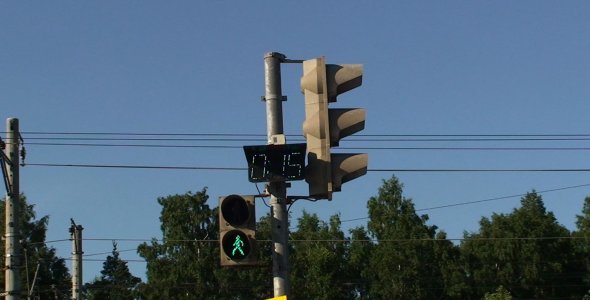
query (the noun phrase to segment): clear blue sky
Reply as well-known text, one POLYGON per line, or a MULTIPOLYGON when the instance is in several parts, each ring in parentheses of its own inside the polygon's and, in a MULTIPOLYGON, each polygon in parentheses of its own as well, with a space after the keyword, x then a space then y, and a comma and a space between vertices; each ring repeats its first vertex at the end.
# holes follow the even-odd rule
MULTIPOLYGON (((334 107, 363 107, 367 109, 366 129, 361 134, 459 135, 510 134, 589 134, 587 117, 590 97, 590 3, 581 1, 339 1, 243 2, 180 1, 170 2, 141 1, 0 2, 0 119, 18 117, 23 132, 205 133, 266 134, 263 71, 263 54, 274 50, 296 60, 325 56, 329 63, 364 63, 363 86, 340 97, 334 107)), ((233 193, 257 194, 255 186, 247 181, 246 171, 102 169, 28 166, 21 169, 21 188, 40 216, 50 215, 48 241, 67 239, 71 218, 83 225, 85 238, 104 238, 108 241, 85 241, 84 248, 86 255, 112 251, 110 239, 119 239, 120 250, 134 249, 139 243, 125 240, 161 238, 157 197, 209 188, 210 206, 217 206, 217 197, 233 193)), ((458 172, 395 172, 405 186, 405 196, 413 199, 418 209, 566 187, 590 184, 589 172, 472 173, 458 172)), ((588 151, 392 150, 369 150, 369 169, 558 169, 589 168, 588 151)), ((53 146, 31 144, 53 142, 33 139, 43 136, 23 134, 28 149, 27 163, 156 165, 171 166, 246 167, 241 149, 53 146)), ((332 202, 297 203, 291 208, 293 225, 303 209, 319 214, 324 220, 338 212, 343 220, 367 217, 366 202, 393 172, 369 172, 366 176, 344 185, 332 202)), ((478 230, 478 220, 495 212, 508 213, 520 204, 518 196, 482 203, 422 211, 451 238, 461 238, 464 231, 478 230)), ((342 141, 342 147, 590 147, 588 140, 570 141, 402 142, 342 141)), ((304 115, 303 98, 299 90, 300 65, 283 65, 285 133, 299 136, 304 115)), ((560 223, 572 229, 590 188, 586 186, 542 194, 548 209, 554 212, 560 223)), ((84 265, 84 281, 99 275, 105 255, 96 255, 84 265)), ((62 257, 70 257, 71 245, 68 241, 50 243, 62 257)), ((264 140, 226 143, 215 141, 201 142, 206 145, 265 144, 264 140)), ((133 274, 144 278, 145 263, 129 262, 133 274)), ((305 182, 294 182, 289 194, 305 194, 305 182)), ((366 224, 366 219, 342 223, 345 229, 366 224)), ((139 259, 133 250, 120 254, 127 260, 139 259)), ((269 210, 259 202, 257 214, 264 215, 269 210)), ((197 144, 179 141, 168 144, 197 144)))

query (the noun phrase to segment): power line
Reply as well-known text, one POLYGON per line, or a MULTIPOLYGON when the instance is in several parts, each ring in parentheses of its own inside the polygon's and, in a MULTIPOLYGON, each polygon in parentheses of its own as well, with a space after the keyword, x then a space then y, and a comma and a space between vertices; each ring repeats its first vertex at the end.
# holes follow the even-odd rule
MULTIPOLYGON (((87 168, 104 168, 127 169, 155 169, 178 170, 191 170, 236 171, 244 171, 248 168, 240 167, 217 167, 195 166, 172 166, 140 165, 108 164, 79 164, 57 163, 27 163, 26 166, 53 167, 64 167, 87 168)), ((485 173, 510 172, 590 172, 590 168, 567 168, 545 169, 400 169, 390 168, 388 169, 368 169, 367 172, 481 172, 485 173)))
MULTIPOLYGON (((52 141, 162 141, 197 141, 201 142, 206 141, 240 142, 249 141, 253 142, 262 141, 267 137, 262 134, 240 133, 149 133, 117 132, 52 132, 30 131, 28 132, 22 132, 27 135, 27 139, 31 140, 52 141)), ((347 142, 468 142, 506 142, 539 141, 583 141, 590 140, 590 134, 358 134, 348 139, 347 142)), ((294 141, 303 141, 301 134, 290 134, 286 136, 296 139, 294 141)), ((50 143, 43 143, 46 145, 52 144, 50 143)))
POLYGON ((125 136, 241 136, 245 137, 247 136, 252 137, 256 136, 261 137, 267 136, 263 134, 245 133, 150 133, 128 132, 73 132, 63 131, 59 132, 43 131, 21 131, 22 134, 41 135, 64 135, 68 136, 75 135, 91 135, 97 136, 102 135, 125 136))
POLYGON ((46 143, 34 142, 30 142, 26 145, 45 146, 69 146, 92 147, 132 147, 155 148, 212 148, 219 149, 223 148, 232 149, 242 149, 242 146, 220 145, 174 145, 152 144, 118 144, 96 143, 46 143))
MULTIPOLYGON (((225 143, 250 142, 266 143, 266 135, 262 134, 240 133, 214 133, 210 132, 194 133, 154 133, 120 132, 66 132, 31 131, 22 133, 27 135, 28 145, 44 146, 105 147, 154 148, 183 148, 240 149, 243 145, 211 144, 209 142, 225 143), (181 144, 171 144, 167 142, 184 142, 181 144)), ((441 142, 467 142, 471 143, 492 142, 539 142, 590 141, 590 134, 569 134, 564 134, 359 134, 348 139, 346 143, 418 142, 426 142, 430 143, 441 142)), ((474 146, 470 147, 444 146, 419 146, 368 146, 338 147, 343 150, 380 150, 411 151, 589 151, 590 147, 572 146, 547 146, 525 147, 474 146)), ((291 141, 301 142, 306 140, 299 134, 286 136, 292 137, 291 141)))
MULTIPOLYGON (((338 149, 345 150, 407 150, 412 151, 417 150, 450 151, 589 151, 590 147, 372 147, 338 147, 338 149)), ((159 144, 123 144, 101 143, 67 143, 45 142, 28 142, 27 145, 42 146, 66 146, 89 147, 127 147, 150 148, 202 148, 225 149, 242 149, 244 146, 222 145, 181 145, 159 144)))
MULTIPOLYGON (((41 135, 115 135, 138 136, 248 136, 252 137, 256 136, 261 137, 266 137, 266 134, 250 133, 222 133, 218 132, 194 133, 187 132, 183 133, 175 132, 162 133, 162 132, 157 133, 139 132, 84 132, 62 131, 21 131, 22 134, 41 135)), ((590 133, 572 133, 532 134, 504 134, 500 133, 488 134, 386 134, 368 134, 357 134, 354 136, 381 137, 590 137, 590 133)), ((285 134, 288 136, 301 136, 301 134, 285 134)))
POLYGON ((104 168, 127 169, 151 169, 174 170, 194 170, 235 171, 242 171, 247 170, 247 168, 231 167, 213 167, 191 166, 159 166, 137 165, 127 165, 89 164, 67 164, 45 163, 27 163, 26 166, 56 167, 63 167, 86 168, 104 168))
POLYGON ((72 240, 69 238, 67 239, 63 239, 53 240, 41 242, 32 242, 26 243, 29 245, 34 245, 47 244, 52 243, 65 242, 69 242, 72 240))
MULTIPOLYGON (((518 198, 523 197, 527 195, 526 193, 517 194, 513 195, 496 197, 479 200, 462 202, 431 207, 418 209, 415 210, 416 212, 446 208, 474 204, 502 200, 513 198, 518 198)), ((536 191, 537 194, 543 194, 551 192, 561 191, 566 190, 590 186, 590 182, 586 184, 583 184, 557 188, 544 190, 540 191, 536 191)), ((360 217, 351 219, 341 220, 342 223, 369 219, 369 217, 360 217)))
MULTIPOLYGON (((105 262, 105 260, 103 259, 86 259, 85 257, 84 262, 105 262)), ((147 261, 146 260, 132 259, 126 259, 123 261, 128 262, 142 262, 147 263, 147 261)), ((69 261, 74 260, 71 258, 63 258, 64 260, 69 261)))
MULTIPOLYGON (((113 251, 110 251, 106 252, 94 253, 88 254, 84 254, 83 257, 97 256, 102 255, 109 255, 113 253, 113 251)), ((117 248, 116 252, 119 253, 126 252, 137 251, 137 248, 132 248, 134 249, 130 249, 118 250, 117 248)))
POLYGON ((27 140, 33 140, 52 141, 56 140, 61 141, 229 141, 233 142, 250 141, 260 141, 264 139, 258 138, 255 139, 251 138, 188 138, 93 138, 83 137, 85 138, 78 137, 74 138, 70 137, 53 137, 49 138, 43 137, 27 137, 27 140))
MULTIPOLYGON (((347 139, 347 142, 505 142, 538 141, 589 141, 590 137, 532 137, 526 138, 522 137, 494 138, 489 137, 479 138, 474 137, 470 138, 442 138, 438 137, 430 138, 391 138, 362 138, 367 136, 359 135, 347 139)), ((56 141, 54 140, 63 141, 224 141, 231 142, 254 141, 265 141, 264 137, 250 138, 244 138, 251 135, 247 135, 236 137, 230 137, 228 135, 223 137, 191 138, 172 138, 150 137, 136 138, 128 137, 124 138, 102 137, 98 138, 92 137, 31 137, 27 136, 26 140, 56 141)), ((289 140, 301 141, 306 140, 299 135, 289 140)))
POLYGON ((590 168, 578 168, 546 169, 395 169, 368 169, 367 172, 468 172, 494 173, 503 172, 589 172, 590 168))
POLYGON ((440 151, 438 150, 446 151, 444 150, 463 151, 585 151, 590 150, 590 147, 340 147, 337 149, 356 150, 412 150, 410 151, 419 150, 433 150, 440 151))
MULTIPOLYGON (((523 197, 527 195, 526 193, 522 194, 519 194, 507 196, 497 197, 480 200, 451 204, 432 207, 428 208, 418 209, 415 211, 422 211, 446 208, 459 206, 480 203, 494 201, 507 199, 512 198, 523 197)), ((582 184, 578 185, 551 189, 540 191, 535 192, 541 194, 552 192, 560 191, 590 186, 590 184, 582 184)))
MULTIPOLYGON (((388 239, 355 239, 347 238, 343 239, 339 238, 333 239, 297 239, 289 238, 289 242, 300 243, 334 242, 344 242, 348 243, 353 242, 380 242, 423 242, 462 241, 466 240, 477 241, 520 241, 543 240, 553 240, 566 239, 570 240, 587 239, 587 237, 581 236, 554 236, 532 237, 475 237, 452 238, 428 238, 416 237, 388 239)), ((129 238, 84 238, 83 241, 105 241, 136 242, 140 241, 145 242, 157 241, 157 242, 174 244, 183 243, 219 243, 219 239, 165 239, 167 240, 159 239, 129 238)), ((265 239, 257 239, 257 242, 267 243, 271 243, 273 240, 265 239)))

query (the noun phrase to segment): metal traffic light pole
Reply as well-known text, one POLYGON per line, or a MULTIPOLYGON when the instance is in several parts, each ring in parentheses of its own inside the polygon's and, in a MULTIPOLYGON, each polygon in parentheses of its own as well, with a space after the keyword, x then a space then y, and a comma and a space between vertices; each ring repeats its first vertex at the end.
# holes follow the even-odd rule
MULTIPOLYGON (((273 181, 268 183, 268 191, 271 195, 272 236, 273 282, 274 297, 289 295, 290 286, 288 262, 288 232, 287 191, 287 183, 284 181, 273 181)), ((281 74, 280 65, 287 57, 281 53, 271 52, 264 55, 265 69, 265 94, 264 99, 266 103, 267 127, 268 144, 285 144, 283 128, 283 121, 282 104, 283 98, 281 90, 281 74)))

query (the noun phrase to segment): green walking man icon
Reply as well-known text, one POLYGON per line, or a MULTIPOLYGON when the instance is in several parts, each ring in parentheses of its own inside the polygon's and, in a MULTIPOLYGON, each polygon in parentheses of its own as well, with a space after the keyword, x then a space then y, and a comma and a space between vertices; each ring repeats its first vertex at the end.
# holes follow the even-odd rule
POLYGON ((242 246, 244 246, 244 242, 241 239, 240 235, 237 235, 233 244, 232 256, 235 256, 236 251, 240 251, 239 252, 242 256, 246 256, 245 255, 242 249, 242 246))

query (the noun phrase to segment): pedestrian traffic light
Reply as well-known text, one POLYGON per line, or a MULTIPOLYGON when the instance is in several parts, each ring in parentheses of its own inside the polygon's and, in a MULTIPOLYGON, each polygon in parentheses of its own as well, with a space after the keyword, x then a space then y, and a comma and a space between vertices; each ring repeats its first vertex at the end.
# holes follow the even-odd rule
POLYGON ((219 197, 219 230, 220 252, 220 262, 221 266, 239 266, 256 264, 257 260, 256 238, 255 237, 256 228, 255 205, 254 196, 234 195, 219 197))
POLYGON ((303 76, 301 80, 301 88, 305 98, 305 110, 306 118, 303 124, 303 130, 307 143, 307 154, 308 164, 306 168, 306 180, 309 185, 309 196, 318 199, 331 199, 333 192, 341 191, 341 184, 366 174, 369 155, 356 153, 331 153, 331 147, 338 146, 340 139, 364 129, 366 110, 357 108, 344 108, 336 109, 328 108, 329 102, 335 102, 338 95, 360 86, 362 82, 363 66, 358 64, 333 65, 325 63, 324 57, 303 61, 303 76))

